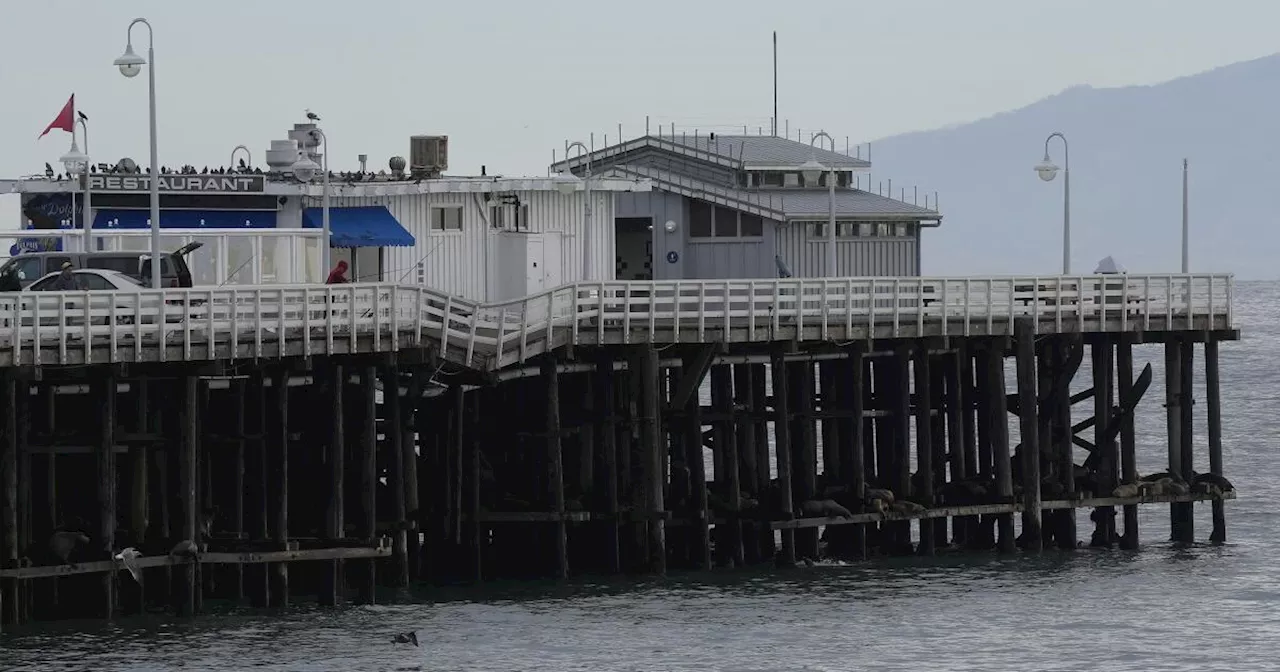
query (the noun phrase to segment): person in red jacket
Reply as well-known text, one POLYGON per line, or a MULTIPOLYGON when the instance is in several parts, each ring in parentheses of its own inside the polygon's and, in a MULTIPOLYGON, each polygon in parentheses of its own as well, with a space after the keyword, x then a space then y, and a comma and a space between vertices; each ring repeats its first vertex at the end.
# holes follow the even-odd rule
POLYGON ((330 273, 325 284, 340 284, 349 282, 345 275, 349 266, 345 260, 339 260, 337 264, 330 273))

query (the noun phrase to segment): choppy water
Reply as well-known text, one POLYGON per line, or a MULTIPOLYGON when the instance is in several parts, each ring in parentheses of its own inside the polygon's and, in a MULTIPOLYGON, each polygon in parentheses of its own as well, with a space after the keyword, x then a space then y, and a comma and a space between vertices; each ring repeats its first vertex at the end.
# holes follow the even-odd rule
MULTIPOLYGON (((523 671, 790 670, 876 669, 1017 671, 1044 670, 1255 670, 1280 668, 1280 578, 1273 565, 1280 545, 1274 535, 1280 470, 1276 463, 1280 327, 1280 283, 1239 283, 1237 312, 1246 340, 1222 345, 1226 469, 1241 497, 1227 505, 1228 545, 1177 548, 1168 543, 1167 506, 1142 508, 1143 548, 1136 552, 1086 550, 1004 558, 981 554, 960 558, 912 559, 777 572, 756 570, 710 576, 680 575, 662 581, 507 585, 476 592, 421 592, 398 604, 326 610, 303 606, 284 613, 244 611, 216 613, 184 621, 151 618, 39 624, 0 634, 0 670, 519 670, 523 671), (388 644, 391 633, 418 629, 422 647, 388 644)), ((1153 472, 1165 461, 1161 348, 1149 345, 1135 351, 1136 364, 1151 360, 1157 374, 1139 415, 1140 461, 1153 472)), ((1207 470, 1203 418, 1197 420, 1198 469, 1207 470)), ((1208 506, 1197 511, 1197 538, 1208 538, 1208 506)))

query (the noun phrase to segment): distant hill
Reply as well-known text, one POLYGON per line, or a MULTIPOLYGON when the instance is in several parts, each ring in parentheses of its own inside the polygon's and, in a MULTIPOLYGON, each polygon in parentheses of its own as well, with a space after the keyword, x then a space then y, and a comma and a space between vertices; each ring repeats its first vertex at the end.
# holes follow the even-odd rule
MULTIPOLYGON (((966 124, 887 138, 872 142, 873 184, 891 176, 893 184, 939 192, 943 227, 926 231, 922 269, 927 275, 1057 273, 1061 267, 1062 174, 1049 184, 1040 180, 1032 168, 1042 157, 1045 136, 1061 130, 1071 143, 1072 271, 1090 273, 1101 258, 1111 254, 1131 272, 1178 272, 1180 265, 1181 159, 1190 160, 1191 270, 1234 272, 1241 279, 1280 278, 1280 233, 1277 229, 1280 170, 1280 54, 1149 86, 1102 89, 1078 86, 1025 107, 966 124)), ((1063 147, 1056 138, 1049 147, 1052 160, 1063 166, 1063 147)))

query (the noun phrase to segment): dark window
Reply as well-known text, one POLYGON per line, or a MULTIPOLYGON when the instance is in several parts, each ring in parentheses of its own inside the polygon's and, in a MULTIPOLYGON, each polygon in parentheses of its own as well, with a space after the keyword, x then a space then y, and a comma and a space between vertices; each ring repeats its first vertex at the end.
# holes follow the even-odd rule
POLYGON ((712 205, 702 201, 693 200, 689 201, 690 217, 689 229, 690 237, 697 238, 704 238, 712 236, 712 205))
POLYGON ((45 268, 50 270, 49 272, 60 270, 63 263, 69 262, 71 260, 69 256, 48 256, 46 259, 46 264, 45 268))
POLYGON ((740 235, 743 237, 759 237, 763 235, 763 221, 761 217, 757 215, 745 213, 740 213, 740 235))
POLYGON ((77 274, 77 279, 81 287, 88 290, 113 290, 115 286, 97 274, 87 273, 82 274, 77 274))
POLYGON ((433 207, 431 213, 431 229, 439 231, 460 231, 462 228, 462 207, 457 207, 447 206, 445 207, 433 207))
POLYGON ((113 270, 128 274, 134 274, 138 272, 139 262, 136 256, 123 257, 113 256, 90 256, 86 258, 85 264, 87 268, 91 268, 113 270))
POLYGON ((19 258, 12 263, 20 280, 33 281, 38 279, 44 275, 41 258, 37 257, 33 257, 25 259, 19 258))
POLYGON ((32 284, 29 289, 32 291, 45 291, 49 289, 57 279, 57 275, 32 284))
POLYGON ((779 171, 765 171, 760 174, 762 178, 762 185, 770 187, 779 187, 784 186, 784 174, 779 171))
POLYGON ((717 206, 715 209, 714 221, 715 229, 715 237, 737 237, 738 231, 737 212, 727 208, 717 206))

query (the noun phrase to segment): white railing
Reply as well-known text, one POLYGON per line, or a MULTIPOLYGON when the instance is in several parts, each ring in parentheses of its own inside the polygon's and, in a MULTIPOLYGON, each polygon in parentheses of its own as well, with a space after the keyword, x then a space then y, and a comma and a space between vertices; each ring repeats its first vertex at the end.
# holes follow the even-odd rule
POLYGON ((867 338, 1012 334, 1015 318, 1030 317, 1039 333, 1231 329, 1233 280, 1231 275, 1113 275, 1101 276, 970 278, 869 278, 576 283, 515 300, 485 305, 422 287, 388 284, 280 285, 104 293, 25 292, 0 296, 0 364, 41 364, 253 358, 369 352, 429 346, 448 360, 477 369, 496 369, 522 361, 565 344, 604 344, 779 340, 838 341, 867 338))

